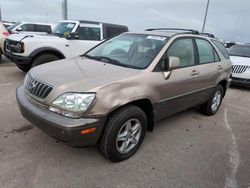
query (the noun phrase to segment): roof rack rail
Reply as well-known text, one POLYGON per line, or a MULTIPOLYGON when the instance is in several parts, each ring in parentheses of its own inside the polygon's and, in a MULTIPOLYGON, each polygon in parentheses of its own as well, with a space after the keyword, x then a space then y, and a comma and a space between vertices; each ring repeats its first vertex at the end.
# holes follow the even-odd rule
POLYGON ((200 33, 196 30, 188 29, 174 28, 148 28, 150 29, 146 29, 146 31, 153 31, 157 30, 168 31, 182 31, 189 32, 193 34, 198 34, 200 33))
POLYGON ((215 36, 211 33, 200 33, 200 35, 204 35, 210 37, 211 38, 215 38, 215 36))

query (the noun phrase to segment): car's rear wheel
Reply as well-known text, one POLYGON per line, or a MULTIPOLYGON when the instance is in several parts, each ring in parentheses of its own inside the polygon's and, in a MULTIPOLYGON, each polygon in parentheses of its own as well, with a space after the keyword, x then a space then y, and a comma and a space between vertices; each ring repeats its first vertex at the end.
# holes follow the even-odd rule
POLYGON ((132 156, 139 148, 145 136, 147 128, 147 118, 143 110, 136 106, 130 105, 121 109, 116 112, 108 119, 100 144, 100 148, 102 152, 107 158, 113 162, 117 162, 125 160, 132 156))
POLYGON ((201 112, 206 115, 212 115, 216 114, 216 113, 220 107, 221 105, 222 100, 224 95, 224 90, 222 86, 221 85, 217 85, 214 92, 213 93, 210 98, 205 104, 201 105, 201 112))
POLYGON ((42 55, 41 55, 35 58, 32 63, 31 66, 32 68, 36 66, 50 62, 55 61, 59 59, 60 58, 55 55, 51 54, 44 54, 42 55))

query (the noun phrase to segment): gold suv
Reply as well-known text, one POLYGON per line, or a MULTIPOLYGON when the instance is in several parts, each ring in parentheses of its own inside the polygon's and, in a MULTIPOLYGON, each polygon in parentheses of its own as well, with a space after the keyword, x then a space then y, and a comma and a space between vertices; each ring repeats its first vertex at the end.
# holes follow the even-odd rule
POLYGON ((230 82, 230 76, 232 65, 222 42, 209 34, 202 34, 197 31, 163 28, 159 29, 152 29, 139 33, 124 33, 103 42, 82 55, 74 58, 62 60, 38 66, 30 70, 27 74, 23 85, 17 88, 17 100, 23 116, 32 123, 55 138, 74 146, 84 146, 98 143, 103 154, 113 162, 122 161, 132 156, 139 148, 147 131, 153 131, 156 122, 168 116, 195 106, 200 106, 201 111, 207 115, 214 115, 219 108, 230 82))

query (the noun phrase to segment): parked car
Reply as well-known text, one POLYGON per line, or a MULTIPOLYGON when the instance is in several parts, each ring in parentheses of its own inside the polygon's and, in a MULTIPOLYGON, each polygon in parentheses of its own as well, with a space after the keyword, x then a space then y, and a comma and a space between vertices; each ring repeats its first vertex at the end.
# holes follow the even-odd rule
POLYGON ((15 24, 15 22, 12 22, 2 21, 2 23, 5 27, 6 29, 11 26, 15 24))
POLYGON ((2 56, 4 53, 4 44, 6 37, 8 37, 10 34, 7 30, 3 24, 3 23, 0 22, 0 61, 2 60, 2 56))
POLYGON ((52 24, 45 23, 41 23, 23 22, 18 22, 12 25, 7 28, 10 33, 14 34, 23 33, 28 34, 37 33, 44 34, 52 31, 52 24))
POLYGON ((6 42, 6 57, 10 59, 22 70, 26 72, 32 67, 60 59, 73 57, 82 54, 94 46, 100 43, 101 41, 118 34, 128 31, 128 28, 125 26, 98 22, 86 21, 61 21, 53 30, 51 34, 47 35, 13 35, 8 38, 6 42))
POLYGON ((17 99, 21 113, 29 121, 50 135, 64 142, 74 146, 84 146, 99 143, 101 150, 106 157, 114 162, 125 160, 133 155, 141 145, 147 130, 152 131, 156 122, 168 116, 195 106, 200 106, 202 112, 207 115, 214 115, 218 110, 225 95, 230 82, 229 76, 231 72, 232 66, 230 59, 224 54, 226 50, 221 42, 215 38, 200 35, 197 31, 189 30, 172 34, 154 28, 149 31, 138 33, 125 33, 107 40, 80 56, 43 65, 31 69, 26 75, 24 85, 17 88, 17 99))
POLYGON ((237 85, 246 87, 250 88, 250 44, 243 43, 239 43, 235 42, 237 43, 228 43, 227 46, 228 52, 230 56, 230 58, 233 64, 232 77, 232 85, 237 85))

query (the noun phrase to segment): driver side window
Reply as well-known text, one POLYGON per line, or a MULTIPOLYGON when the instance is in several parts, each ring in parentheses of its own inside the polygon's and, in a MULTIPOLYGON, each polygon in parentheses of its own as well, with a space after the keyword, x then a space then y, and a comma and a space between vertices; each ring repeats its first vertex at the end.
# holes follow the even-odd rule
POLYGON ((172 43, 163 56, 158 64, 156 68, 156 70, 160 71, 161 70, 166 70, 169 68, 167 67, 166 66, 166 62, 163 61, 167 59, 167 57, 171 56, 178 57, 180 60, 180 67, 186 67, 190 66, 195 65, 195 54, 193 40, 190 38, 184 38, 182 39, 178 39, 172 43))
POLYGON ((171 56, 178 57, 180 60, 180 67, 183 67, 195 65, 195 55, 193 41, 192 39, 179 39, 173 43, 167 51, 167 55, 168 57, 171 56))

